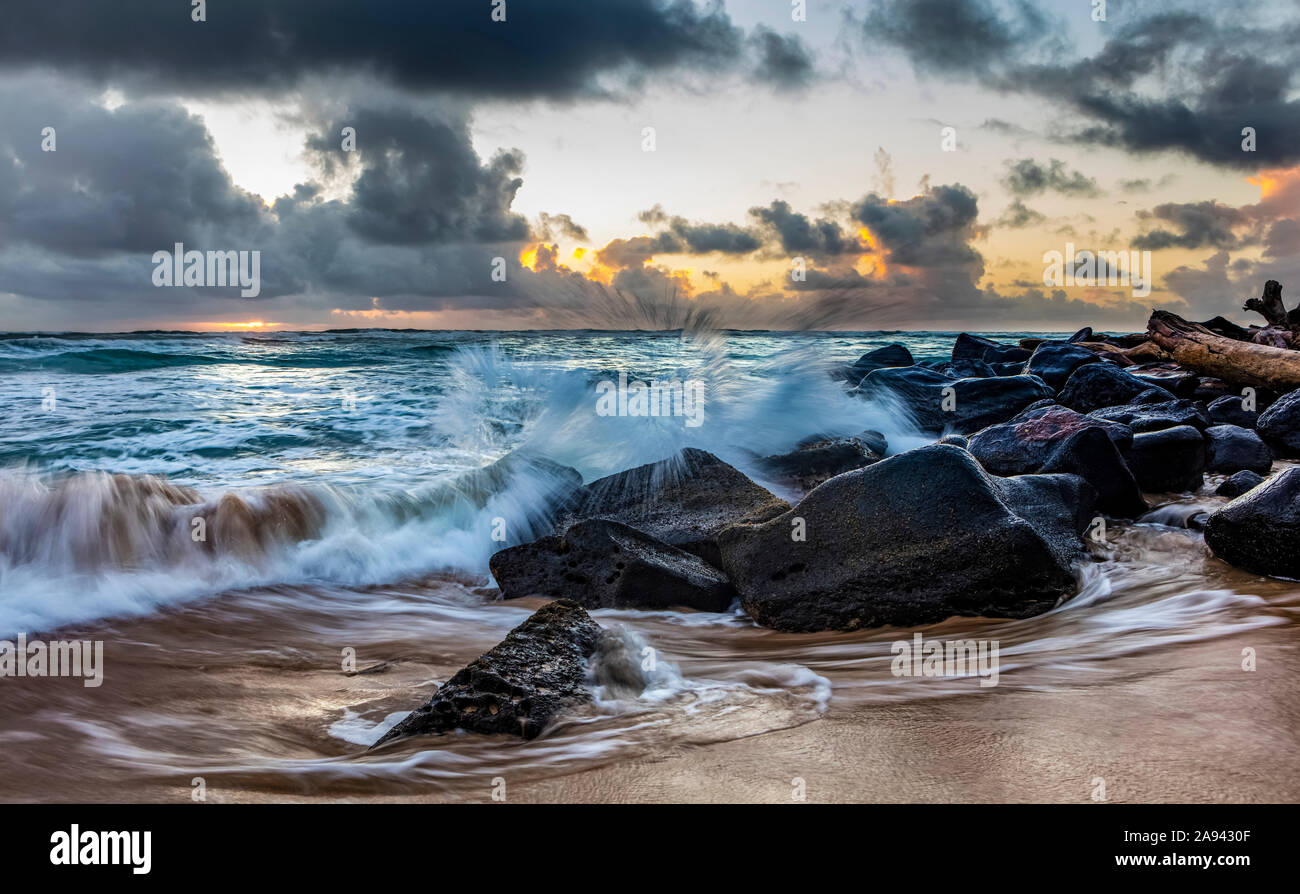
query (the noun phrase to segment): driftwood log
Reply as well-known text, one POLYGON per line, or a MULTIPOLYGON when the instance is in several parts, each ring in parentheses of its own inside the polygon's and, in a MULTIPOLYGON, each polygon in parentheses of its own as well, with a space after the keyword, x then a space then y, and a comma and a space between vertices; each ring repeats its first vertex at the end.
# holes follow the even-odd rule
POLYGON ((1148 323, 1148 331, 1153 341, 1170 354, 1175 361, 1185 368, 1235 384, 1269 388, 1282 393, 1300 388, 1300 351, 1242 341, 1216 334, 1199 324, 1189 322, 1172 313, 1157 310, 1153 312, 1148 323))
POLYGON ((1266 319, 1266 327, 1254 333, 1252 339, 1256 343, 1282 348, 1300 346, 1300 308, 1288 312, 1281 298, 1282 286, 1277 280, 1269 280, 1265 284, 1261 297, 1246 300, 1242 309, 1257 312, 1266 319))

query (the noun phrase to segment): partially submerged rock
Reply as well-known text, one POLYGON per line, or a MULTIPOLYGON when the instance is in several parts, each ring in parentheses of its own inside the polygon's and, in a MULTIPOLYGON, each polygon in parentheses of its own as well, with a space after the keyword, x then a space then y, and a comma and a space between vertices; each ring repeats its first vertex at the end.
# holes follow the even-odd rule
POLYGON ((1300 578, 1300 550, 1296 547, 1300 538, 1300 468, 1291 468, 1235 499, 1209 517, 1205 532, 1205 541, 1215 555, 1231 564, 1259 574, 1290 578, 1300 578))
POLYGON ((915 360, 910 352, 906 347, 899 344, 891 344, 863 354, 856 362, 849 367, 849 378, 855 383, 859 382, 868 374, 876 369, 888 367, 906 367, 914 365, 915 360))
POLYGON ((789 631, 845 630, 884 625, 914 626, 956 615, 1024 617, 1045 611, 1076 589, 1071 564, 1081 553, 1079 534, 1092 515, 1093 488, 1075 475, 1030 476, 1005 481, 985 473, 971 455, 954 446, 935 445, 910 451, 826 482, 790 511, 760 525, 731 527, 720 536, 724 564, 748 613, 763 625, 789 631))
POLYGON ((1254 472, 1243 470, 1228 477, 1221 483, 1215 491, 1216 495, 1234 498, 1246 493, 1264 482, 1266 477, 1254 472))
POLYGON ((981 360, 987 363, 1004 362, 1026 362, 1032 353, 1018 345, 1004 345, 987 338, 962 332, 956 339, 952 353, 952 361, 968 359, 981 360))
POLYGON ((685 448, 672 457, 602 478, 581 489, 574 499, 574 509, 558 526, 561 531, 580 519, 601 518, 617 520, 717 565, 720 559, 716 542, 717 533, 730 524, 762 522, 789 509, 786 503, 713 454, 694 448, 685 448))
POLYGON ((455 729, 487 734, 513 734, 529 739, 536 737, 558 713, 593 698, 584 685, 587 658, 595 651, 601 629, 576 602, 562 600, 544 605, 492 648, 440 686, 431 699, 388 731, 372 747, 409 736, 448 732, 455 729))
POLYGON ((1272 452, 1254 431, 1234 425, 1217 425, 1209 428, 1205 434, 1207 453, 1207 469, 1212 472, 1231 473, 1246 470, 1266 475, 1272 467, 1272 452))
POLYGON ((667 544, 629 526, 605 518, 577 522, 562 535, 554 535, 497 552, 490 560, 490 569, 506 599, 530 596, 567 597, 587 608, 625 608, 658 609, 685 607, 714 612, 726 611, 735 593, 724 574, 698 557, 667 544))
POLYGON ((802 443, 794 450, 784 454, 769 456, 759 461, 759 466, 776 479, 806 492, 834 476, 878 462, 882 457, 860 438, 827 438, 802 443))

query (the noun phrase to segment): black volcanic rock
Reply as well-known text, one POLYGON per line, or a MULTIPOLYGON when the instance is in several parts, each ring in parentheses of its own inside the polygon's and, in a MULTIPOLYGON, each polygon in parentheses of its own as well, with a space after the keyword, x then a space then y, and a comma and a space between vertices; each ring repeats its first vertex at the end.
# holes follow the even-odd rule
POLYGON ((1279 577, 1300 578, 1300 550, 1296 546, 1300 539, 1300 468, 1290 468, 1235 499, 1211 515, 1206 525, 1205 541, 1215 555, 1231 564, 1255 573, 1279 577))
POLYGON ((1078 432, 1092 428, 1101 429, 1123 452, 1131 444, 1133 432, 1125 425, 1084 415, 1065 407, 1049 403, 1042 406, 1028 408, 1008 422, 988 427, 969 437, 968 448, 987 470, 996 475, 1015 475, 1038 471, 1053 452, 1078 432))
POLYGON ((442 684, 427 703, 410 714, 378 740, 373 747, 409 736, 447 732, 457 729, 486 734, 513 734, 529 739, 536 737, 556 715, 575 705, 591 701, 591 693, 585 688, 586 660, 596 649, 601 629, 576 602, 563 600, 546 604, 508 634, 504 640, 442 684))
POLYGON ((1183 425, 1189 425, 1203 431, 1211 425, 1211 420, 1206 410, 1192 400, 1176 399, 1150 403, 1145 403, 1099 409, 1088 414, 1096 418, 1117 422, 1128 426, 1136 433, 1162 430, 1183 425))
POLYGON ((590 518, 604 518, 622 522, 669 544, 698 556, 717 566, 720 560, 715 535, 729 524, 762 522, 787 510, 790 506, 709 452, 687 447, 674 456, 599 479, 581 489, 573 500, 574 508, 556 527, 561 532, 574 522, 590 518))
POLYGON ((1094 491, 1075 475, 1028 476, 1003 480, 987 474, 969 454, 954 446, 933 444, 829 480, 788 512, 762 524, 729 528, 720 537, 724 564, 748 613, 760 624, 787 631, 847 630, 884 625, 914 626, 956 615, 1024 617, 1045 611, 1076 590, 1071 563, 1082 554, 1079 535, 1092 516, 1094 491), (802 528, 806 540, 792 536, 802 528))
POLYGON ((1067 473, 1079 475, 1097 491, 1097 507, 1106 514, 1123 518, 1135 518, 1149 509, 1135 477, 1110 436, 1100 426, 1081 429, 1063 442, 1036 471, 1043 473, 1067 473))
POLYGON ((1226 395, 1213 400, 1208 407, 1208 415, 1214 425, 1225 424, 1251 429, 1256 427, 1259 414, 1256 410, 1249 410, 1245 408, 1242 397, 1235 395, 1226 395))
POLYGON ((1052 390, 1038 378, 1024 375, 998 377, 953 379, 942 373, 920 367, 901 369, 882 369, 869 374, 863 381, 857 393, 873 396, 883 392, 894 396, 908 412, 920 430, 936 434, 951 432, 968 433, 1011 418, 1032 403, 1052 396, 1052 390))
POLYGON ((1195 491, 1201 487, 1206 466, 1206 446, 1202 433, 1192 426, 1180 426, 1136 435, 1126 455, 1126 461, 1142 489, 1147 492, 1195 491))
POLYGON ((1266 475, 1271 469, 1273 459, 1271 450, 1254 431, 1234 425, 1218 425, 1208 428, 1205 434, 1207 453, 1207 470, 1214 472, 1233 473, 1244 470, 1266 475))
POLYGON ((1283 455, 1293 457, 1300 456, 1300 388, 1280 397, 1259 415, 1256 425, 1257 432, 1267 441, 1277 447, 1283 455))
POLYGON ((784 454, 769 456, 759 461, 759 466, 776 479, 793 486, 805 492, 836 475, 869 465, 880 460, 881 456, 859 438, 827 438, 802 444, 794 450, 784 454))
POLYGON ((665 609, 679 606, 714 612, 725 611, 734 598, 734 591, 724 574, 698 557, 671 546, 619 522, 595 518, 576 523, 562 535, 554 535, 497 552, 490 560, 490 569, 505 599, 533 596, 569 598, 586 608, 620 608, 665 609))
POLYGON ((1084 413, 1108 407, 1120 406, 1136 402, 1141 398, 1143 402, 1170 400, 1174 398, 1170 392, 1157 388, 1110 363, 1083 364, 1074 371, 1056 397, 1058 403, 1084 413))
POLYGON ((1266 477, 1254 472, 1244 470, 1231 475, 1222 482, 1215 491, 1216 495, 1234 498, 1246 493, 1264 482, 1266 477))
POLYGON ((961 332, 955 341, 952 353, 952 360, 981 360, 987 363, 1006 362, 1023 362, 1028 360, 1032 353, 1016 345, 1004 345, 983 337, 961 332))
POLYGON ((1064 386, 1073 372, 1079 367, 1086 364, 1101 362, 1094 352, 1070 343, 1056 342, 1045 342, 1037 347, 1023 368, 1026 374, 1036 375, 1052 388, 1058 390, 1064 386))
POLYGON ((890 367, 908 367, 915 364, 915 360, 910 352, 905 346, 898 344, 892 344, 871 351, 864 354, 849 367, 849 377, 855 383, 860 382, 862 378, 876 369, 890 367))

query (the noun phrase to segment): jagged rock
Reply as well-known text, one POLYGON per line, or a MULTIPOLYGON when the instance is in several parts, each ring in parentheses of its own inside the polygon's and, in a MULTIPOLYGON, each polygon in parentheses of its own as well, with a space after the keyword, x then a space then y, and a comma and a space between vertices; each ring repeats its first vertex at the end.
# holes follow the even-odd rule
POLYGON ((790 506, 711 453, 687 447, 672 457, 602 478, 581 489, 575 497, 573 511, 558 524, 560 532, 576 521, 591 518, 604 518, 622 522, 665 542, 698 556, 717 566, 720 559, 715 536, 729 524, 762 522, 787 510, 790 506))
POLYGON ((1080 535, 1094 512, 1092 488, 1076 475, 1052 475, 1002 479, 987 474, 967 452, 949 445, 934 445, 903 453, 869 467, 836 477, 812 492, 792 510, 760 525, 731 527, 720 536, 724 564, 748 613, 763 625, 789 631, 844 630, 885 625, 914 626, 956 615, 1024 617, 1045 611, 1076 589, 1071 563, 1081 555, 1080 535), (791 536, 802 529, 805 541, 791 536))
POLYGON ((1180 426, 1136 435, 1126 455, 1127 462, 1142 489, 1147 492, 1195 491, 1201 487, 1206 466, 1206 449, 1203 434, 1192 426, 1180 426))
POLYGON ((1271 450, 1254 431, 1234 425, 1218 425, 1208 428, 1205 434, 1207 453, 1207 469, 1212 472, 1233 473, 1244 470, 1266 475, 1271 469, 1273 459, 1271 450))
POLYGON ((592 700, 584 684, 587 658, 595 651, 601 630, 580 605, 566 599, 544 605, 492 648, 440 686, 431 699, 382 736, 373 747, 408 736, 447 732, 459 728, 473 733, 518 735, 528 739, 536 737, 556 715, 573 706, 592 700))
POLYGON ((1216 495, 1234 498, 1246 493, 1261 484, 1266 480, 1264 476, 1250 471, 1244 470, 1231 475, 1222 482, 1215 491, 1216 495))
POLYGON ((1079 431, 1097 427, 1114 441, 1121 451, 1127 450, 1133 438, 1133 432, 1125 425, 1080 414, 1068 408, 1049 403, 1027 409, 1008 422, 988 427, 969 437, 968 449, 989 472, 998 475, 1018 475, 1037 471, 1056 449, 1079 431))
POLYGON ((1279 577, 1300 578, 1300 549, 1296 548, 1300 532, 1300 468, 1290 468, 1232 501, 1211 515, 1205 530, 1206 543, 1218 558, 1255 573, 1279 577))
POLYGON ((715 612, 727 610, 735 595, 724 574, 699 558, 626 525, 602 518, 577 522, 562 535, 554 535, 497 552, 490 560, 490 569, 505 599, 535 596, 570 599, 587 608, 621 608, 662 609, 684 607, 715 612))
POLYGON ((1095 410, 1134 403, 1141 397, 1143 402, 1171 400, 1173 396, 1170 392, 1157 388, 1110 363, 1103 362, 1081 365, 1071 375, 1056 397, 1058 403, 1086 414, 1095 410))

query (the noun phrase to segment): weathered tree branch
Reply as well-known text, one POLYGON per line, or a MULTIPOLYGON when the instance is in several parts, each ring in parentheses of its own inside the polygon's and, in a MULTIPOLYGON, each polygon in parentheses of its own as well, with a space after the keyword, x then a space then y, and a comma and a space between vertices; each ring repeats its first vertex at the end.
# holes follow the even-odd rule
POLYGON ((1213 333, 1201 325, 1189 322, 1174 314, 1157 310, 1152 313, 1148 325, 1152 340, 1171 355, 1176 362, 1188 369, 1236 384, 1264 387, 1279 391, 1289 391, 1300 388, 1300 352, 1272 346, 1239 341, 1213 333))
POLYGON ((1256 312, 1265 318, 1268 326, 1253 335, 1252 339, 1255 343, 1282 348, 1293 347, 1300 344, 1300 316, 1294 313, 1288 313, 1281 297, 1282 286, 1277 280, 1269 280, 1265 284, 1261 297, 1249 299, 1243 304, 1243 309, 1256 312))

